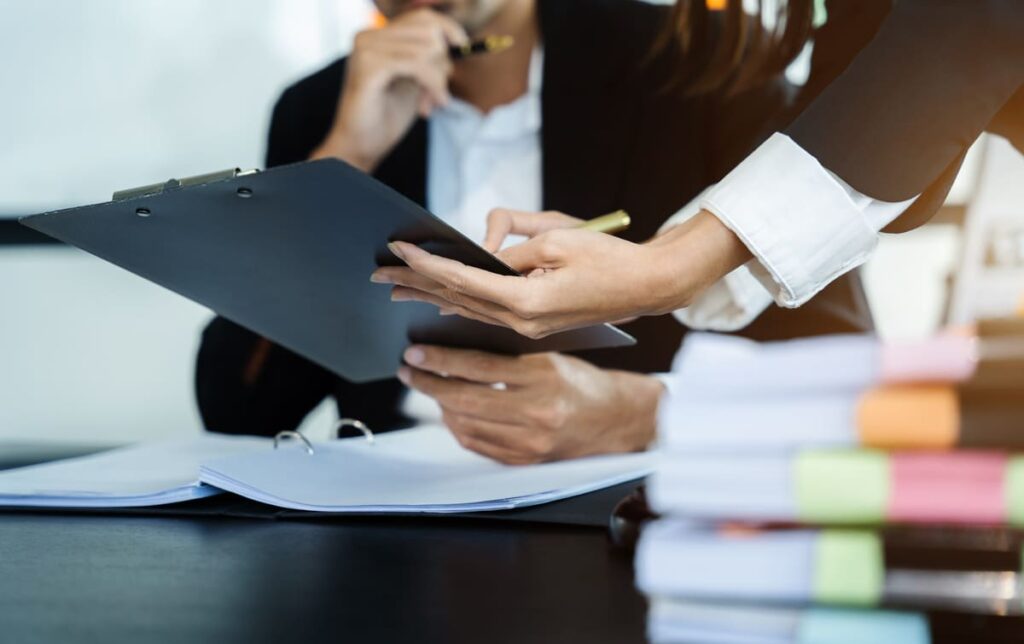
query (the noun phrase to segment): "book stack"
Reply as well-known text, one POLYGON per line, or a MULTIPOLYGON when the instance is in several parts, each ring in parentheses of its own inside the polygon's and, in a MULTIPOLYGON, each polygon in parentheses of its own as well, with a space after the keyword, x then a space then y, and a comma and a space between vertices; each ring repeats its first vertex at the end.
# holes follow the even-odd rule
POLYGON ((930 642, 936 630, 934 611, 956 614, 1024 615, 1024 365, 1024 321, 981 322, 972 332, 949 332, 915 343, 885 343, 868 336, 841 336, 762 344, 740 338, 703 334, 690 335, 681 351, 658 426, 663 458, 647 488, 652 510, 663 517, 645 529, 637 551, 637 584, 651 599, 649 631, 653 641, 762 642, 930 642), (718 620, 732 609, 739 618, 718 620), (813 635, 829 631, 831 640, 813 635))

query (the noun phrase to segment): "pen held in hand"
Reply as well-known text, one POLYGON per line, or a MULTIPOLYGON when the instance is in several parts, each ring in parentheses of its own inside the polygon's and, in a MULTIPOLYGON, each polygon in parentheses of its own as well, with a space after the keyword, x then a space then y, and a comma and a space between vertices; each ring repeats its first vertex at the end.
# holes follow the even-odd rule
POLYGON ((514 37, 507 35, 493 35, 482 39, 473 41, 464 45, 454 45, 449 47, 449 57, 453 60, 458 60, 479 54, 490 53, 496 53, 507 50, 514 45, 515 41, 514 37))
MULTIPOLYGON (((628 229, 631 223, 631 217, 626 211, 621 209, 610 213, 599 216, 581 223, 576 228, 601 233, 613 235, 628 229)), ((536 268, 527 275, 527 277, 534 277, 546 273, 550 269, 542 268, 536 268)), ((636 318, 632 318, 621 321, 624 323, 631 321, 636 318)))
POLYGON ((631 223, 631 219, 629 214, 623 210, 617 210, 617 211, 591 219, 580 224, 577 228, 609 234, 614 234, 627 230, 631 223))

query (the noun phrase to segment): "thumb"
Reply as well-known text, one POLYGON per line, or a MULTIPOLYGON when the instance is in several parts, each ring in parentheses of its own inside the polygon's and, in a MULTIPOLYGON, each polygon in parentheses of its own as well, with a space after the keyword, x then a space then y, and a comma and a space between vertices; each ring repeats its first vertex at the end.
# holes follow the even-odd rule
POLYGON ((523 275, 530 275, 536 270, 554 266, 554 260, 551 241, 544 236, 531 239, 498 252, 497 257, 523 275))
POLYGON ((534 212, 529 212, 500 208, 496 208, 489 213, 487 231, 483 246, 492 253, 498 252, 508 235, 523 235, 531 238, 552 230, 576 227, 583 221, 556 211, 534 212))
POLYGON ((506 237, 510 234, 513 227, 513 221, 516 211, 505 209, 497 208, 490 211, 487 218, 487 228, 483 245, 485 249, 492 253, 497 253, 501 247, 506 237))

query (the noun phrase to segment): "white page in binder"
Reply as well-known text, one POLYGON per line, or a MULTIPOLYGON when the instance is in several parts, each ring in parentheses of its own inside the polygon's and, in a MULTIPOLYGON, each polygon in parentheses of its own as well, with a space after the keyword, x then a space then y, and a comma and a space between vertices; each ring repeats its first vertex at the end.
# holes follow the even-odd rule
POLYGON ((651 471, 655 455, 648 453, 599 456, 538 465, 506 466, 461 448, 445 427, 425 426, 377 436, 372 445, 360 437, 315 444, 315 454, 309 454, 298 444, 282 444, 280 449, 229 456, 203 463, 200 479, 205 483, 266 504, 298 510, 344 513, 408 512, 443 513, 511 509, 567 498, 643 477, 651 471))
POLYGON ((206 460, 246 452, 272 450, 270 439, 202 434, 194 437, 153 442, 109 451, 98 454, 0 472, 0 506, 19 507, 109 508, 118 507, 143 507, 191 500, 217 494, 219 490, 199 483, 200 463, 206 460))

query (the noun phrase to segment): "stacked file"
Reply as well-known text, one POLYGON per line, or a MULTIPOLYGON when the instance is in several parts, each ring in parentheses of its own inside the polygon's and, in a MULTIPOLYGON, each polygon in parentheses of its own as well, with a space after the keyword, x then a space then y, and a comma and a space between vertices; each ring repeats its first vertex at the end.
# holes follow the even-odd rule
MULTIPOLYGON (((653 599, 649 630, 656 641, 674 641, 689 617, 718 605, 743 604, 789 610, 784 621, 792 636, 771 641, 805 641, 792 634, 808 606, 962 611, 1010 615, 1024 613, 1021 540, 1016 528, 1024 528, 1024 451, 1024 402, 1024 324, 1020 321, 982 322, 972 333, 948 333, 915 343, 884 343, 870 336, 841 336, 762 344, 739 338, 702 334, 690 336, 680 353, 658 425, 663 457, 648 486, 652 510, 664 517, 644 531, 637 553, 638 586, 653 599)), ((875 621, 880 627, 928 623, 890 612, 875 621)))

